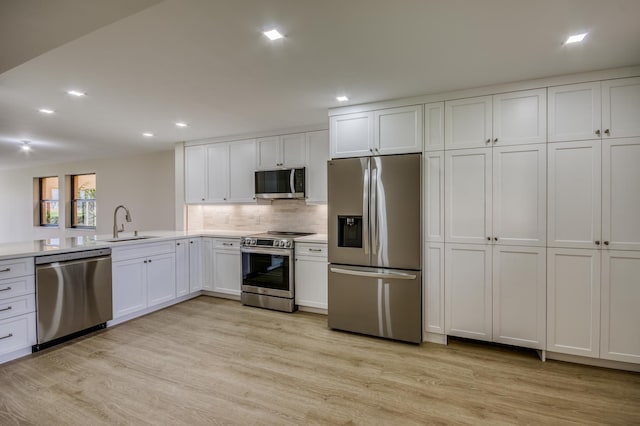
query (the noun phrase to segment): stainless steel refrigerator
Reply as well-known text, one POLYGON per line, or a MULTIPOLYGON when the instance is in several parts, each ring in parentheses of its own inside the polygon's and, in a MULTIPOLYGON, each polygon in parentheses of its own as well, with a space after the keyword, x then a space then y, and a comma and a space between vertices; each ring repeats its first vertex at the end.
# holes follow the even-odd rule
POLYGON ((420 211, 421 201, 421 154, 397 155, 339 159, 328 161, 328 233, 329 255, 328 320, 330 328, 418 343, 422 340, 421 229, 420 211))

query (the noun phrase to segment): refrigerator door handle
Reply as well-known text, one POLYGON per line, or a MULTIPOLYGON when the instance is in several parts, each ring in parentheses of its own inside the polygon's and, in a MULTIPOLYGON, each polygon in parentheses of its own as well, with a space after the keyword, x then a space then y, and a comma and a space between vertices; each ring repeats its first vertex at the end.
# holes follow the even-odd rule
POLYGON ((378 246, 378 228, 377 205, 378 175, 378 168, 372 170, 371 177, 371 219, 370 218, 371 226, 371 248, 372 254, 376 255, 378 246))
POLYGON ((332 272, 341 274, 358 276, 374 278, 386 278, 406 280, 415 280, 417 276, 414 274, 405 273, 401 272, 369 272, 357 270, 348 269, 333 267, 331 267, 330 270, 332 272))
POLYGON ((363 194, 363 212, 362 225, 363 231, 367 235, 363 235, 364 243, 364 252, 367 256, 369 253, 369 241, 370 237, 369 230, 369 167, 367 163, 367 167, 364 171, 363 194))

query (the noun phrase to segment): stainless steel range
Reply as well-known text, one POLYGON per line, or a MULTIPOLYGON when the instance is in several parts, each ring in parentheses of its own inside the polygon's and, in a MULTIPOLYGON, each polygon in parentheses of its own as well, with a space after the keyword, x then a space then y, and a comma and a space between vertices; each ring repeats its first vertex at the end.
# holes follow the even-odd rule
POLYGON ((242 287, 241 300, 244 305, 259 307, 287 312, 292 312, 296 310, 294 289, 295 289, 294 275, 294 238, 311 234, 309 233, 270 231, 266 233, 246 236, 241 239, 242 267, 242 287))

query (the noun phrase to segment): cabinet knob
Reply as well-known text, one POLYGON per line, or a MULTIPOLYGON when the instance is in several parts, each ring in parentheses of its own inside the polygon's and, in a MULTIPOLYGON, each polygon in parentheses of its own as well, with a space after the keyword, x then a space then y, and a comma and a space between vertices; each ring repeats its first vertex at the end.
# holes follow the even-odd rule
POLYGON ((145 260, 142 262, 146 264, 147 262, 147 260, 145 260))
POLYGON ((202 198, 201 201, 205 201, 205 198, 202 198))
POLYGON ((496 138, 492 141, 495 143, 497 143, 498 139, 499 138, 496 138))
POLYGON ((181 246, 180 245, 179 241, 178 243, 176 243, 177 246, 181 246))
POLYGON ((601 133, 600 129, 597 129, 595 132, 596 135, 599 136, 601 135, 601 133))
POLYGON ((498 237, 494 237, 494 241, 498 241, 498 237))
POLYGON ((488 236, 487 239, 489 241, 491 241, 491 237, 488 236))
POLYGON ((596 240, 595 243, 596 245, 600 245, 600 241, 598 240, 596 240))
POLYGON ((609 241, 604 241, 604 245, 608 246, 609 245, 609 241))
POLYGON ((491 140, 490 138, 486 140, 486 144, 488 144, 492 141, 491 140))
POLYGON ((373 153, 373 148, 370 148, 369 151, 373 153))
POLYGON ((150 263, 153 261, 150 259, 147 261, 150 263))
POLYGON ((605 129, 604 133, 608 136, 610 135, 610 131, 609 129, 605 129))

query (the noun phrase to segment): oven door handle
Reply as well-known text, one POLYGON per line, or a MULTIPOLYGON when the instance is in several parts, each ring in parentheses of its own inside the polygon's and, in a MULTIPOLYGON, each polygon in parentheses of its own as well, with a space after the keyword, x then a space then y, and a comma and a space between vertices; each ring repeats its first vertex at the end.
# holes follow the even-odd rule
POLYGON ((242 253, 268 254, 286 256, 292 256, 292 249, 263 248, 259 247, 242 247, 241 250, 242 253))

